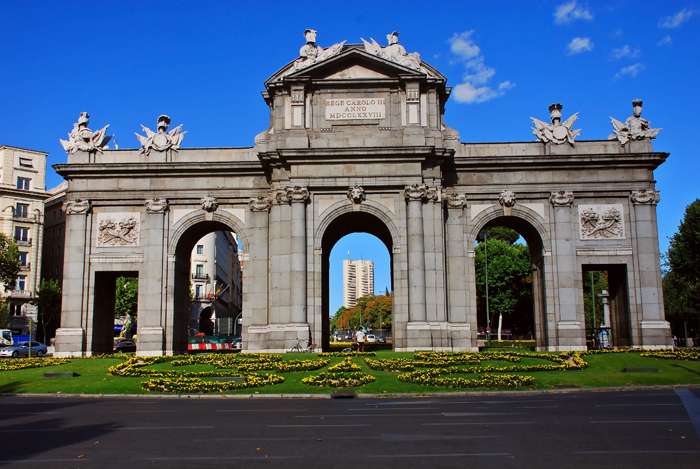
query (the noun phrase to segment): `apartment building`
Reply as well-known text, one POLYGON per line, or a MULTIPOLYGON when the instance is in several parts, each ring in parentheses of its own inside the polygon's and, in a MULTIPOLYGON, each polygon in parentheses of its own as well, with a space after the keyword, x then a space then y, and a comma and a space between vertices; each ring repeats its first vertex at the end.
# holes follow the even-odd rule
POLYGON ((36 297, 41 277, 43 225, 44 221, 44 200, 49 196, 45 190, 45 182, 47 153, 35 150, 4 145, 0 145, 0 231, 13 239, 19 248, 20 270, 14 285, 3 285, 1 294, 8 300, 11 318, 10 327, 19 333, 27 333, 29 324, 28 319, 37 320, 36 297))
POLYGON ((196 243, 191 254, 191 264, 192 306, 191 329, 198 327, 201 314, 210 308, 214 325, 214 333, 221 335, 239 335, 241 330, 240 323, 242 308, 242 272, 239 257, 239 250, 237 237, 234 233, 218 231, 207 234, 196 243))
POLYGON ((346 308, 354 307, 357 303, 357 299, 365 296, 374 294, 374 265, 373 261, 367 260, 346 260, 343 261, 343 303, 346 308))

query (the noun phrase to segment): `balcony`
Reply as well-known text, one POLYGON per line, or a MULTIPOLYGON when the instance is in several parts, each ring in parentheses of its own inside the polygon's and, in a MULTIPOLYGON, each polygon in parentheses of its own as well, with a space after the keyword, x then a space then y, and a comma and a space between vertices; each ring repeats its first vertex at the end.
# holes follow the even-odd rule
POLYGON ((9 295, 13 298, 30 298, 33 296, 31 291, 25 290, 12 290, 9 295))
POLYGON ((34 217, 30 216, 27 212, 19 212, 15 211, 13 214, 13 220, 21 222, 30 223, 34 222, 35 221, 34 217))
POLYGON ((210 278, 208 274, 195 272, 196 273, 192 273, 192 279, 197 280, 209 282, 210 278))
POLYGON ((31 263, 27 263, 26 265, 20 265, 19 268, 20 271, 29 271, 31 268, 31 263))
POLYGON ((32 244, 32 240, 30 239, 23 240, 19 239, 14 239, 15 243, 19 246, 31 246, 32 244))

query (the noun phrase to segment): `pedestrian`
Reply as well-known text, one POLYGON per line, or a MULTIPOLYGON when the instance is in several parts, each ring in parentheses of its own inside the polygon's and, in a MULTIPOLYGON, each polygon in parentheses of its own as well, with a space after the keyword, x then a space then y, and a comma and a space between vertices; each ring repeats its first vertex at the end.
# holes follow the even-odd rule
POLYGON ((358 347, 358 351, 360 352, 364 352, 365 335, 363 331, 361 329, 356 332, 356 339, 358 347))

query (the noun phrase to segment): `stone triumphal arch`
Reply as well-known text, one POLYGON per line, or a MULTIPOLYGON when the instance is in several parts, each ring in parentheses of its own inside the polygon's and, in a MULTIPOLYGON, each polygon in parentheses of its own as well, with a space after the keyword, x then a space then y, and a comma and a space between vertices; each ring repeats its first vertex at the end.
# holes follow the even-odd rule
POLYGON ((309 29, 299 56, 265 81, 264 99, 270 111, 270 125, 249 148, 184 148, 181 126, 170 130, 170 117, 159 116, 155 131, 145 128, 137 149, 107 150, 104 129, 93 133, 84 114, 64 143, 69 161, 55 167, 68 180, 62 322, 56 338, 57 356, 97 353, 109 348, 105 322, 105 296, 99 290, 122 271, 138 277, 138 353, 149 356, 184 351, 183 321, 188 292, 186 254, 198 237, 214 230, 234 231, 243 244, 243 347, 245 351, 285 351, 301 339, 322 346, 327 339, 328 291, 328 251, 341 236, 356 230, 375 234, 389 249, 392 269, 394 349, 474 350, 477 346, 474 244, 480 230, 497 222, 515 228, 527 239, 532 258, 536 335, 540 349, 573 350, 586 348, 582 272, 602 266, 617 273, 626 336, 633 346, 668 347, 671 333, 664 316, 659 267, 654 170, 669 154, 654 151, 650 142, 657 132, 641 116, 641 101, 634 101, 634 114, 624 122, 613 120, 614 132, 608 140, 576 141, 575 116, 562 122, 562 105, 550 105, 551 121, 533 120, 536 142, 464 143, 444 121, 444 106, 451 92, 444 76, 414 53, 407 53, 392 32, 387 47, 375 43, 320 47, 309 29))

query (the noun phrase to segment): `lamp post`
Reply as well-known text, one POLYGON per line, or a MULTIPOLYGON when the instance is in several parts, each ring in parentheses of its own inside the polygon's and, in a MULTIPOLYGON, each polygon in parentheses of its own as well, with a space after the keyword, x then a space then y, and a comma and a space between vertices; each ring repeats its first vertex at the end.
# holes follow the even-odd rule
POLYGON ((487 340, 490 340, 490 315, 489 300, 488 265, 488 248, 486 243, 487 239, 487 232, 484 232, 483 240, 484 244, 485 260, 485 290, 486 312, 486 319, 487 325, 486 329, 487 333, 487 340))

